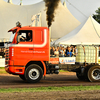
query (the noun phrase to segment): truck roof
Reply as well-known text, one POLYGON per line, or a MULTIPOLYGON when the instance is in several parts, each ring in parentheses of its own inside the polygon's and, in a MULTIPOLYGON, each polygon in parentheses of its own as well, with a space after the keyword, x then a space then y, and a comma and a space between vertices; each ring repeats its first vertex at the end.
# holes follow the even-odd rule
POLYGON ((22 27, 15 27, 7 31, 9 32, 13 32, 17 30, 19 28, 23 29, 28 28, 33 28, 38 29, 36 28, 41 29, 45 29, 43 28, 48 29, 47 27, 34 27, 28 26, 24 26, 22 27))

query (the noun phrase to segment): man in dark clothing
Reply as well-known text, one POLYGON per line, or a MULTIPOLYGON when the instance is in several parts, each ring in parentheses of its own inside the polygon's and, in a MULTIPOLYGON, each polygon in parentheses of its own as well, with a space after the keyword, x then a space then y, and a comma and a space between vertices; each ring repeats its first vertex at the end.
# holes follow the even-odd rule
POLYGON ((32 37, 30 32, 29 31, 27 38, 24 40, 28 41, 32 41, 32 37))
POLYGON ((71 47, 69 47, 67 48, 65 53, 67 57, 71 57, 72 56, 71 47))

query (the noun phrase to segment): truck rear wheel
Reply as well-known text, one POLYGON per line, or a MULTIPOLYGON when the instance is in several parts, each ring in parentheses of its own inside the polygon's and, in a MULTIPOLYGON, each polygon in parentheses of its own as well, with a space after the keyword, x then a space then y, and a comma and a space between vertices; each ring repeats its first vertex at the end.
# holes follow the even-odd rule
POLYGON ((40 81, 43 75, 43 71, 41 67, 40 66, 35 64, 32 64, 30 65, 26 68, 25 75, 26 80, 31 83, 35 83, 40 81))
POLYGON ((99 65, 95 65, 95 66, 90 67, 87 73, 88 80, 91 82, 99 82, 100 80, 100 66, 99 65))
POLYGON ((81 74, 83 73, 77 72, 76 71, 76 75, 79 80, 85 80, 85 76, 83 75, 81 74))

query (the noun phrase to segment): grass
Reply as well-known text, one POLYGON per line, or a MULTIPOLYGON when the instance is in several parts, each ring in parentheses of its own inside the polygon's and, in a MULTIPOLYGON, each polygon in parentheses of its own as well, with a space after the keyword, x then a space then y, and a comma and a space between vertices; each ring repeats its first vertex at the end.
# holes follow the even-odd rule
POLYGON ((70 86, 66 87, 46 87, 32 88, 17 88, 11 89, 13 88, 3 89, 4 88, 0 89, 0 93, 6 93, 10 92, 8 93, 19 92, 46 92, 59 91, 85 91, 96 90, 100 90, 100 86, 70 86))
POLYGON ((68 72, 70 71, 62 70, 58 70, 61 72, 68 72))
POLYGON ((8 72, 6 72, 4 67, 0 67, 0 74, 6 74, 8 72))
POLYGON ((7 74, 7 72, 5 71, 0 71, 0 74, 7 74))
POLYGON ((5 67, 0 67, 0 69, 5 69, 5 67))

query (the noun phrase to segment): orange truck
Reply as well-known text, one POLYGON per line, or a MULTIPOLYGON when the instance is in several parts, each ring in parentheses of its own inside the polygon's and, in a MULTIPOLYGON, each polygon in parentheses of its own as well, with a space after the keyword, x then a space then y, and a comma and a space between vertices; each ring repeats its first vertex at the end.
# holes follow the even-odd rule
POLYGON ((67 57, 61 58, 56 58, 54 57, 50 58, 50 44, 49 29, 46 27, 34 27, 26 26, 24 27, 15 27, 9 30, 8 32, 12 32, 13 34, 12 43, 8 43, 5 45, 6 49, 5 56, 5 64, 6 64, 5 68, 6 72, 7 72, 14 75, 19 75, 20 78, 27 81, 31 83, 35 83, 40 81, 42 77, 46 75, 47 74, 53 74, 53 73, 57 74, 59 73, 59 69, 67 69, 68 71, 72 71, 76 72, 77 77, 81 80, 84 79, 88 78, 91 82, 94 81, 100 81, 100 67, 97 65, 83 65, 75 64, 75 57, 70 58, 70 57, 67 59, 67 57), (63 59, 66 59, 66 63, 67 64, 63 64, 63 59), (68 64, 67 61, 69 62, 68 64))

